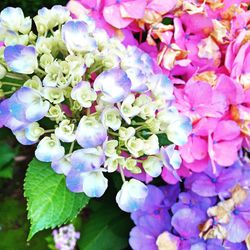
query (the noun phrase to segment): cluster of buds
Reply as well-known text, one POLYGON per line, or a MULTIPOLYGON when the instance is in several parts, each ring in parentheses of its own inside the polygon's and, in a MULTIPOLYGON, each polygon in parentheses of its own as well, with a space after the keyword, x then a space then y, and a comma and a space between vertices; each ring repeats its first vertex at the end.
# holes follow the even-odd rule
POLYGON ((154 72, 154 63, 149 56, 136 47, 131 46, 125 47, 117 38, 110 38, 104 30, 96 28, 94 21, 90 17, 84 16, 79 19, 72 20, 69 11, 61 6, 55 6, 51 9, 42 8, 34 18, 37 34, 31 32, 31 18, 25 18, 20 8, 5 8, 0 15, 0 28, 4 33, 2 46, 0 50, 0 63, 2 78, 0 90, 4 98, 0 104, 0 124, 10 128, 19 142, 25 145, 38 144, 35 153, 37 159, 44 162, 50 162, 56 173, 65 175, 67 188, 73 192, 83 192, 90 197, 101 197, 108 187, 108 179, 104 176, 115 171, 120 172, 124 183, 116 198, 119 205, 123 210, 129 212, 134 211, 143 203, 147 193, 147 186, 143 183, 161 175, 163 169, 180 180, 177 171, 180 167, 181 163, 178 147, 185 144, 192 129, 190 120, 179 113, 173 105, 174 98, 173 91, 173 85, 166 75, 154 72), (125 177, 132 177, 128 182, 125 177))
POLYGON ((53 230, 53 232, 52 233, 55 244, 56 249, 61 250, 74 250, 76 245, 77 240, 80 238, 80 233, 75 231, 75 229, 73 225, 71 223, 70 225, 64 226, 60 228, 57 230, 53 230))

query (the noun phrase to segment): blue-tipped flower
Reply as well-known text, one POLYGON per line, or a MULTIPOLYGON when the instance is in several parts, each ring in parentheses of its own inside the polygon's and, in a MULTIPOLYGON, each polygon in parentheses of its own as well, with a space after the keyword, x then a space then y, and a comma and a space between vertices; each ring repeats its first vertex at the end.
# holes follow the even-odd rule
POLYGON ((147 84, 147 78, 143 71, 141 69, 137 68, 129 68, 126 72, 128 76, 132 83, 131 90, 135 92, 146 92, 148 89, 146 82, 147 84))
POLYGON ((128 77, 126 73, 122 70, 118 68, 114 68, 100 74, 96 79, 94 83, 94 89, 97 91, 101 91, 103 95, 102 98, 105 101, 111 103, 115 103, 123 101, 129 94, 131 90, 131 81, 128 77))
POLYGON ((18 73, 27 74, 32 74, 34 71, 38 66, 36 52, 35 48, 31 46, 15 45, 13 46, 9 46, 5 48, 4 53, 4 58, 9 68, 13 71, 18 73))
POLYGON ((121 209, 126 212, 133 212, 139 209, 144 203, 148 193, 148 189, 146 185, 139 181, 135 179, 130 179, 129 181, 125 181, 121 189, 117 194, 116 199, 116 201, 121 209))
POLYGON ((62 38, 66 45, 67 49, 71 52, 89 52, 94 50, 97 49, 97 45, 95 40, 88 34, 88 29, 87 24, 82 21, 69 21, 63 25, 62 30, 62 38))
POLYGON ((161 74, 156 74, 152 79, 152 83, 151 87, 153 94, 157 97, 163 96, 165 100, 172 100, 174 99, 174 95, 173 94, 174 88, 172 83, 169 78, 165 75, 161 74))
POLYGON ((0 14, 0 26, 1 26, 10 31, 18 32, 18 31, 24 34, 28 34, 31 29, 31 20, 29 17, 25 18, 23 12, 21 8, 18 8, 8 7, 4 9, 3 9, 0 14))
POLYGON ((101 197, 107 189, 108 183, 107 179, 104 176, 101 170, 96 170, 98 171, 95 171, 80 173, 76 171, 72 171, 67 175, 66 180, 66 184, 68 188, 71 192, 75 192, 77 193, 84 192, 87 196, 92 197, 101 197))
POLYGON ((50 162, 59 160, 64 157, 65 150, 63 146, 61 146, 61 144, 59 140, 53 135, 53 133, 51 137, 44 137, 39 143, 35 152, 35 155, 38 160, 45 162, 50 162))
POLYGON ((85 116, 80 120, 76 133, 76 139, 79 144, 83 147, 86 148, 90 148, 99 146, 103 144, 107 137, 107 129, 103 126, 101 122, 97 121, 94 117, 89 117, 85 116))
POLYGON ((35 90, 27 87, 22 87, 11 96, 9 100, 9 111, 11 116, 20 121, 23 122, 31 123, 39 120, 43 118, 47 113, 49 109, 50 105, 48 101, 44 101, 38 91, 35 90))
POLYGON ((167 135, 170 141, 171 141, 176 144, 176 145, 181 146, 187 143, 188 139, 188 136, 191 134, 192 130, 192 126, 191 121, 188 117, 181 115, 179 115, 177 119, 173 120, 173 122, 171 122, 167 129, 167 135))
POLYGON ((68 174, 67 173, 66 184, 70 191, 75 192, 83 192, 90 197, 101 197, 107 188, 107 179, 103 176, 102 169, 100 168, 103 164, 105 160, 105 156, 103 151, 99 148, 90 148, 88 149, 84 149, 78 150, 73 153, 71 157, 71 168, 68 174))
POLYGON ((165 147, 161 147, 160 153, 161 159, 164 165, 176 178, 180 180, 180 178, 177 173, 178 168, 179 169, 182 162, 179 151, 175 149, 175 145, 173 144, 165 147))

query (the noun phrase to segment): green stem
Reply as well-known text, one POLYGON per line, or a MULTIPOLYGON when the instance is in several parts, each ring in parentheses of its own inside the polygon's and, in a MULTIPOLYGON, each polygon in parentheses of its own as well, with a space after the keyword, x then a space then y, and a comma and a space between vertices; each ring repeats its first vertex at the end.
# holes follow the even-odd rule
POLYGON ((0 85, 5 85, 17 87, 21 87, 21 85, 16 83, 6 82, 0 82, 0 85))
POLYGON ((75 143, 75 141, 73 141, 70 147, 69 153, 70 155, 73 151, 75 143))
POLYGON ((123 183, 127 182, 126 181, 122 167, 120 165, 120 172, 123 183))
POLYGON ((35 71, 43 75, 46 75, 46 72, 43 70, 39 68, 38 67, 35 71))
POLYGON ((55 131, 54 129, 49 129, 51 130, 46 130, 45 129, 44 134, 47 133, 51 133, 55 131))
POLYGON ((17 90, 14 90, 10 91, 4 92, 4 95, 12 94, 12 93, 16 91, 17 90))
POLYGON ((99 65, 101 66, 98 66, 93 69, 89 72, 90 75, 95 72, 102 68, 103 66, 104 65, 99 65))
POLYGON ((9 72, 7 73, 6 73, 5 77, 6 75, 6 77, 18 80, 28 80, 29 78, 29 77, 25 75, 21 75, 9 72))
POLYGON ((119 136, 119 134, 111 131, 108 131, 108 134, 110 134, 114 136, 119 136))

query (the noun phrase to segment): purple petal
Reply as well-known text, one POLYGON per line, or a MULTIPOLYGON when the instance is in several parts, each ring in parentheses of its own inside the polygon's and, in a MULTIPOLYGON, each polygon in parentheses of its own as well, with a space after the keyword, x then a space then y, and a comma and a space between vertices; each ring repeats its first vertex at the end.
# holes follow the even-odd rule
POLYGON ((135 227, 131 230, 130 234, 129 243, 132 248, 132 249, 137 250, 145 249, 146 250, 158 250, 158 248, 156 245, 156 240, 154 236, 144 230, 143 228, 139 227, 135 227))
POLYGON ((211 178, 204 174, 196 174, 193 182, 191 187, 192 191, 200 195, 200 196, 207 197, 212 197, 217 195, 216 189, 216 185, 215 184, 212 180, 211 178))
POLYGON ((250 231, 250 227, 249 223, 241 218, 240 215, 232 215, 231 219, 229 224, 224 227, 227 229, 227 240, 233 243, 239 243, 245 240, 250 231))
POLYGON ((206 217, 204 213, 200 210, 198 209, 184 208, 179 210, 173 215, 172 220, 172 225, 175 229, 181 236, 185 238, 198 237, 199 233, 199 225, 205 221, 206 217))
POLYGON ((105 160, 105 156, 103 151, 95 148, 90 148, 86 149, 82 149, 74 151, 71 157, 71 160, 72 168, 80 173, 82 172, 86 172, 95 170, 99 169, 104 162, 105 160))

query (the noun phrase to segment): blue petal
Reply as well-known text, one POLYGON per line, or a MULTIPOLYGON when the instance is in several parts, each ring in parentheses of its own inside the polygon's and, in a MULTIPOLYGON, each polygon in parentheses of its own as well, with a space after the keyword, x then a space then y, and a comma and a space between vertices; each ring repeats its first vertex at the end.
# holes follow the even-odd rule
POLYGON ((4 58, 9 68, 13 71, 18 73, 27 74, 32 74, 37 67, 38 67, 38 65, 35 48, 31 46, 15 45, 13 46, 9 46, 5 48, 4 53, 4 58))
POLYGON ((79 173, 91 171, 98 169, 99 169, 104 162, 105 161, 105 157, 104 152, 95 148, 89 148, 87 149, 82 149, 74 151, 71 157, 71 161, 72 167, 74 170, 79 172, 79 173))
POLYGON ((94 84, 94 88, 96 91, 100 91, 104 94, 103 95, 102 99, 107 102, 114 103, 120 102, 124 100, 129 94, 131 91, 131 81, 128 77, 126 73, 122 70, 118 68, 114 68, 101 73, 95 80, 94 84))
POLYGON ((92 197, 101 197, 104 193, 106 190, 108 186, 108 180, 106 179, 101 171, 93 171, 95 172, 90 172, 85 174, 84 176, 83 183, 83 190, 87 196, 92 197))
POLYGON ((62 30, 62 38, 66 45, 69 51, 85 52, 90 51, 97 49, 97 45, 96 42, 88 33, 87 25, 82 21, 69 21, 63 25, 62 30))

